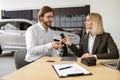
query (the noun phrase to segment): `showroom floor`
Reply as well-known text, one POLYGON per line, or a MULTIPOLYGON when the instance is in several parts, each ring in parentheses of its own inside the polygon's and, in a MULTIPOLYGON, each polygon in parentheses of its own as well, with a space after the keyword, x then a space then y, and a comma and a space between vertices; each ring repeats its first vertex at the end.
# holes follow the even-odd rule
POLYGON ((14 60, 13 53, 2 53, 4 54, 0 55, 0 77, 2 77, 9 74, 17 69, 15 67, 14 60))

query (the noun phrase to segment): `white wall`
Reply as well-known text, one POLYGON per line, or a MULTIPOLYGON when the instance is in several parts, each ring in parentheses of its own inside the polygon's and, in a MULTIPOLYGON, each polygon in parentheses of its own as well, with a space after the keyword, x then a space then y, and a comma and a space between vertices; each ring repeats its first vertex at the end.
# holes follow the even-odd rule
POLYGON ((110 32, 114 40, 119 48, 120 50, 120 42, 119 44, 120 36, 120 30, 119 32, 120 28, 119 29, 120 25, 119 22, 120 24, 119 18, 120 20, 120 8, 119 10, 120 4, 119 6, 120 0, 18 0, 20 1, 16 0, 0 0, 0 11, 1 9, 6 10, 15 10, 19 9, 19 10, 23 9, 21 10, 28 9, 38 9, 45 5, 47 5, 55 8, 62 7, 66 7, 81 6, 85 4, 90 4, 91 6, 91 12, 96 12, 100 13, 103 17, 105 31, 110 32))
POLYGON ((94 1, 96 0, 91 0, 90 5, 91 3, 91 12, 96 12, 100 13, 103 17, 104 28, 106 32, 110 32, 119 49, 120 49, 120 41, 119 43, 120 37, 120 30, 119 32, 120 28, 120 23, 119 25, 120 21, 119 18, 120 20, 120 10, 119 6, 120 8, 119 2, 120 4, 120 0, 98 0, 94 1))
POLYGON ((84 3, 83 0, 5 0, 0 0, 0 7, 1 9, 10 10, 16 10, 20 9, 18 10, 23 9, 21 10, 28 9, 39 9, 43 6, 46 5, 57 8, 58 7, 66 7, 75 6, 79 6, 83 3, 84 3), (81 1, 83 2, 81 3, 80 1, 81 1))
POLYGON ((1 11, 1 9, 0 12, 0 19, 2 18, 1 14, 2 16, 1 11))

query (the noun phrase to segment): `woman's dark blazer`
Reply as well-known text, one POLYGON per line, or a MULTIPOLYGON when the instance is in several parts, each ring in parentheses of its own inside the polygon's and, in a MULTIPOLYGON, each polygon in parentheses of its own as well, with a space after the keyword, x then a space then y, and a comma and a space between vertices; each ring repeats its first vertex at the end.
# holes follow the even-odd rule
MULTIPOLYGON (((96 36, 92 52, 92 54, 97 56, 98 59, 116 59, 120 56, 119 55, 118 49, 114 41, 109 33, 105 33, 105 31, 103 34, 99 35, 96 36)), ((80 48, 78 49, 73 43, 71 46, 67 46, 79 57, 80 57, 85 53, 89 53, 88 50, 88 40, 89 34, 85 34, 82 39, 80 44, 80 48)))

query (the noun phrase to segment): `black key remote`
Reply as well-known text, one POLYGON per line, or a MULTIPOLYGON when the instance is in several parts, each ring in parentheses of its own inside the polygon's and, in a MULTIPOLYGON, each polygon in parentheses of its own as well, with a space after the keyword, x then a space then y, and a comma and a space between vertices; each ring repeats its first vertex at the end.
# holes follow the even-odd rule
POLYGON ((62 33, 60 34, 61 38, 65 38, 65 35, 62 33))

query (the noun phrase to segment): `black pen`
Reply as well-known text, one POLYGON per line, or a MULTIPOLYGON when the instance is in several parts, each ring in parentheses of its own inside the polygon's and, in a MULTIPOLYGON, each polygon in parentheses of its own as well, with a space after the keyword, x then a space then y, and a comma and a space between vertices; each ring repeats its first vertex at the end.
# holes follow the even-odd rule
POLYGON ((56 62, 52 60, 51 60, 47 60, 47 62, 56 62))
POLYGON ((66 67, 61 68, 58 70, 62 70, 67 69, 72 67, 73 66, 68 66, 66 67))

